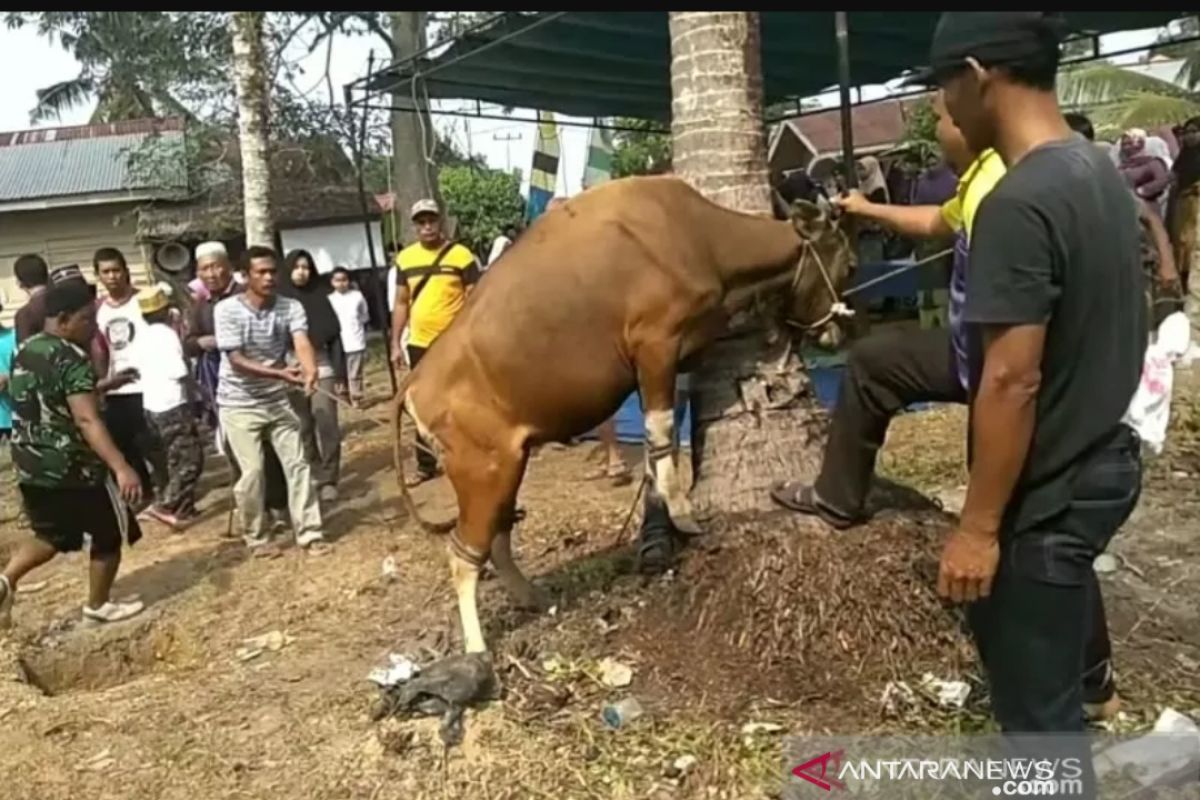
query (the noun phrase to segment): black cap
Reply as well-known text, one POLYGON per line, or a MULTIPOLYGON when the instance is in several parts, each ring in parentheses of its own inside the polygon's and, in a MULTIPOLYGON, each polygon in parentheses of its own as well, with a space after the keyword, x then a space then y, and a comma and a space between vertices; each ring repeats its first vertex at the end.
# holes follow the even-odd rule
POLYGON ((902 84, 906 86, 936 84, 938 79, 963 67, 968 57, 972 57, 985 67, 1021 62, 1044 53, 1050 48, 1057 49, 1066 28, 1062 16, 1049 12, 944 12, 935 30, 930 51, 930 65, 909 76, 902 84))

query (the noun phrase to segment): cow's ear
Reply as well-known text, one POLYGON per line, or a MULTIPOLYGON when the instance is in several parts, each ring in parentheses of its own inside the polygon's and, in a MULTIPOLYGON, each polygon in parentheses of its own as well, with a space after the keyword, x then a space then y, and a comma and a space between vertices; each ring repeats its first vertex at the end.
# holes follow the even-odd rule
POLYGON ((825 211, 817 204, 804 200, 797 200, 792 204, 791 213, 793 225, 801 238, 808 240, 815 240, 827 226, 827 216, 825 211))

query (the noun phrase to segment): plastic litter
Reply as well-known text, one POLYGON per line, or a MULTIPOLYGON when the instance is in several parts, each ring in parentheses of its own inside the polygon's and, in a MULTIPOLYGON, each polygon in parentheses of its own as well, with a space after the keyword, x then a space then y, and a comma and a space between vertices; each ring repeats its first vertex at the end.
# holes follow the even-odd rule
POLYGON ((638 699, 631 697, 627 697, 615 703, 609 704, 603 708, 601 716, 606 726, 614 730, 628 726, 644 714, 644 710, 638 699))
POLYGON ((389 555, 383 560, 381 570, 383 578, 388 581, 395 580, 398 575, 398 568, 394 556, 389 555))
POLYGON ((235 657, 240 661, 244 662, 252 660, 267 652, 277 652, 287 645, 294 641, 294 638, 278 630, 274 630, 262 635, 243 640, 243 645, 235 653, 235 657))
POLYGON ((1176 312, 1165 318, 1157 329, 1155 341, 1148 346, 1145 354, 1141 380, 1124 417, 1123 421, 1135 430, 1149 450, 1156 455, 1162 452, 1167 433, 1175 364, 1189 352, 1190 328, 1187 316, 1182 312, 1176 312))
POLYGON ((409 680, 421 670, 407 655, 392 652, 388 657, 388 666, 374 668, 368 675, 367 679, 382 688, 391 687, 409 680))
POLYGON ((963 681, 944 680, 937 678, 932 673, 925 673, 922 678, 919 687, 922 691, 932 694, 940 706, 950 708, 963 708, 970 693, 970 685, 963 681))
POLYGON ((600 677, 601 682, 606 686, 614 688, 624 688, 631 684, 633 675, 632 668, 618 661, 606 657, 599 663, 600 677))
POLYGON ((1101 780, 1110 773, 1116 771, 1130 776, 1142 787, 1176 785, 1193 782, 1200 767, 1200 729, 1194 721, 1174 710, 1168 708, 1161 713, 1151 733, 1113 746, 1095 756, 1096 777, 1101 780))

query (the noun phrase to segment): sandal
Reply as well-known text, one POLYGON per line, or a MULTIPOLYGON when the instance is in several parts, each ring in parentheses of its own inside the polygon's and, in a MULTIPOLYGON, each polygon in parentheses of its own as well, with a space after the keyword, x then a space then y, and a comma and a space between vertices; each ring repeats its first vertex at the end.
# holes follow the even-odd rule
POLYGON ((408 488, 414 488, 426 482, 433 480, 436 475, 419 471, 405 477, 405 486, 408 488))
POLYGON ((820 503, 812 485, 799 482, 781 482, 772 486, 770 493, 772 499, 781 506, 795 512, 818 517, 837 530, 845 530, 860 524, 863 520, 844 516, 820 503))
POLYGON ((609 479, 614 487, 620 487, 628 485, 633 482, 631 471, 624 465, 614 467, 608 466, 598 467, 584 474, 584 480, 593 481, 609 479))

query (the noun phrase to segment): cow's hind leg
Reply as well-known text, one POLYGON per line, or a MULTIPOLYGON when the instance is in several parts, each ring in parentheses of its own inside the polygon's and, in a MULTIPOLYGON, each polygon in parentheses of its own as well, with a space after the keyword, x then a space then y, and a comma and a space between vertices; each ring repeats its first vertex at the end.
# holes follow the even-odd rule
POLYGON ((479 570, 491 555, 496 560, 497 571, 506 588, 521 600, 523 590, 532 599, 536 594, 512 562, 509 538, 515 507, 515 499, 525 465, 526 454, 489 451, 476 447, 458 448, 447 461, 446 471, 455 489, 460 509, 457 529, 451 534, 450 547, 451 572, 457 595, 465 646, 467 653, 487 651, 476 601, 479 570))
POLYGON ((702 531, 695 519, 689 498, 684 490, 678 474, 675 441, 675 387, 679 344, 676 339, 645 342, 637 348, 635 355, 639 387, 642 398, 645 421, 645 445, 647 474, 666 503, 672 522, 682 533, 697 534, 702 531))

